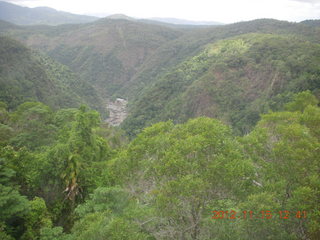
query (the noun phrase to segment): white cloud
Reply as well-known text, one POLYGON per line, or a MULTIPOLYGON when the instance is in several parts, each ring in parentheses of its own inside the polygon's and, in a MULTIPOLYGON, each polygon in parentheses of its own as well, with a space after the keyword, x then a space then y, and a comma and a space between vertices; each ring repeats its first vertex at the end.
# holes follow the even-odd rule
POLYGON ((319 3, 319 0, 290 0, 293 1, 307 3, 319 3))
POLYGON ((142 18, 157 17, 170 17, 194 20, 213 21, 218 21, 227 23, 239 21, 248 20, 259 18, 273 18, 282 20, 299 21, 306 19, 311 19, 320 18, 320 0, 92 0, 88 1, 74 0, 10 0, 8 1, 30 7, 43 6, 48 6, 60 10, 76 13, 107 13, 111 14, 118 13, 122 13, 130 16, 142 18))

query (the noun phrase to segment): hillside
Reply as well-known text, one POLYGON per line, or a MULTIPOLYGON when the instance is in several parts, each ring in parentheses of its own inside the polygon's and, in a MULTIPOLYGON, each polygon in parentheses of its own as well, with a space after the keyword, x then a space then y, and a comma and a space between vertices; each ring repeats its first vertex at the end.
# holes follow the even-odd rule
POLYGON ((82 25, 65 25, 52 27, 42 26, 24 27, 10 26, 2 21, 0 25, 0 31, 4 34, 21 41, 29 47, 43 51, 60 63, 68 66, 73 71, 78 73, 82 79, 88 82, 98 90, 100 95, 107 99, 112 96, 132 99, 141 94, 148 85, 156 81, 159 75, 170 70, 174 66, 195 55, 202 51, 207 44, 241 34, 252 33, 294 34, 304 39, 315 42, 320 42, 320 29, 312 26, 268 19, 264 19, 221 26, 179 29, 162 26, 157 24, 140 22, 135 20, 113 19, 106 18, 95 22, 82 25))
POLYGON ((155 82, 161 77, 161 75, 171 71, 176 65, 191 57, 195 56, 205 49, 206 45, 220 40, 248 33, 257 33, 293 35, 305 40, 320 44, 320 28, 309 26, 302 24, 292 23, 270 19, 260 19, 252 21, 243 22, 222 26, 203 28, 198 28, 190 30, 185 30, 184 35, 162 46, 141 66, 139 70, 123 88, 118 91, 118 95, 127 97, 133 100, 136 96, 140 96, 146 87, 155 82))
POLYGON ((5 29, 3 33, 23 42, 28 46, 45 52, 51 57, 63 64, 67 65, 83 79, 91 84, 100 91, 101 96, 110 96, 127 82, 131 80, 132 76, 137 73, 140 66, 161 46, 184 34, 181 31, 161 26, 124 20, 114 20, 106 18, 90 24, 80 25, 66 25, 54 27, 34 27, 5 29))
POLYGON ((92 87, 78 78, 76 74, 72 72, 65 66, 56 62, 48 57, 24 46, 20 43, 6 37, 0 36, 0 101, 7 103, 10 109, 14 108, 26 101, 40 101, 54 108, 71 107, 77 107, 83 102, 102 112, 106 112, 101 101, 92 87))
POLYGON ((319 45, 292 36, 269 34, 245 34, 210 44, 199 54, 180 64, 172 70, 164 74, 151 86, 140 95, 137 100, 132 103, 129 116, 123 126, 128 132, 135 133, 145 126, 161 121, 172 119, 176 122, 183 122, 191 118, 202 116, 217 118, 234 127, 236 132, 241 134, 249 132, 254 125, 259 119, 259 115, 271 109, 281 108, 281 104, 290 99, 290 93, 306 90, 316 91, 320 89, 320 49, 319 45))
POLYGON ((305 24, 310 26, 319 27, 320 27, 320 20, 307 20, 303 21, 300 23, 305 24))
POLYGON ((38 25, 42 24, 47 25, 52 25, 84 23, 91 22, 96 20, 99 18, 88 16, 78 15, 60 11, 51 8, 45 7, 41 7, 33 8, 23 7, 13 4, 6 2, 0 1, 0 19, 6 21, 16 24, 21 25, 38 25))
MULTIPOLYGON (((186 107, 182 108, 182 103, 164 103, 173 98, 188 104, 191 100, 198 98, 191 95, 190 99, 184 99, 168 86, 173 83, 167 84, 165 90, 159 90, 157 86, 162 86, 167 76, 175 76, 176 69, 192 59, 202 55, 208 46, 222 40, 253 33, 264 34, 271 34, 279 37, 290 38, 290 36, 298 42, 310 42, 311 45, 320 43, 320 29, 315 24, 295 23, 270 19, 263 19, 226 25, 203 28, 172 28, 150 23, 139 22, 135 20, 113 19, 106 18, 92 23, 77 25, 66 25, 51 27, 43 26, 20 27, 2 22, 0 26, 0 31, 4 34, 19 40, 30 47, 44 52, 57 61, 67 66, 79 75, 81 79, 95 88, 102 97, 107 99, 119 97, 130 100, 128 106, 130 115, 128 120, 124 125, 125 129, 132 133, 154 122, 171 118, 179 122, 198 115, 216 116, 220 114, 218 110, 214 112, 202 109, 187 110, 186 107), (150 114, 149 108, 153 109, 154 115, 150 114), (162 96, 154 96, 154 94, 165 94, 162 96), (165 110, 170 105, 171 110, 165 110), (181 115, 180 110, 185 112, 181 115)), ((260 110, 253 111, 250 116, 253 120, 247 121, 243 115, 234 116, 238 111, 230 109, 220 117, 237 128, 237 132, 245 133, 259 117, 260 110), (243 124, 239 122, 248 122, 243 124)), ((184 91, 188 88, 198 79, 202 77, 202 73, 193 75, 189 81, 183 82, 185 77, 182 77, 183 87, 180 91, 184 91)), ((233 68, 227 67, 221 76, 221 83, 228 85, 229 77, 223 75, 233 68)), ((264 69, 260 68, 261 72, 255 72, 263 82, 266 74, 264 69)), ((206 108, 215 108, 216 103, 208 100, 206 108)), ((178 81, 175 77, 171 77, 171 82, 178 81)), ((189 89, 188 94, 198 94, 189 89)), ((265 45, 267 41, 262 41, 258 44, 265 45)), ((267 60, 266 65, 272 65, 271 61, 267 60)), ((203 66, 199 66, 208 69, 212 66, 203 66)), ((294 47, 288 51, 297 51, 294 47)), ((251 60, 254 56, 245 56, 251 60)), ((222 58, 221 64, 226 64, 222 58)), ((238 74, 244 70, 240 68, 238 74)), ((286 58, 280 61, 287 62, 286 58)), ((194 90, 200 87, 193 86, 194 90)), ((290 46, 282 43, 285 47, 290 46)))

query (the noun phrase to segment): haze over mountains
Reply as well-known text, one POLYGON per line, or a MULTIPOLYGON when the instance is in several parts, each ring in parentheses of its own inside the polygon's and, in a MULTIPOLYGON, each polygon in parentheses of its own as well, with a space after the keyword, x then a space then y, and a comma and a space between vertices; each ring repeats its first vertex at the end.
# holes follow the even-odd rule
MULTIPOLYGON (((42 25, 40 24, 49 25, 74 24, 92 22, 102 17, 83 15, 73 14, 66 12, 56 10, 52 8, 46 7, 40 7, 32 8, 24 7, 6 2, 0 0, 0 19, 6 21, 16 24, 21 25, 42 25)), ((161 18, 139 19, 134 18, 126 16, 122 14, 97 14, 100 16, 102 15, 111 19, 121 19, 141 21, 151 21, 158 22, 163 24, 184 25, 197 25, 220 25, 223 23, 215 22, 208 22, 192 21, 173 18, 161 18)))
POLYGON ((0 19, 16 24, 21 25, 38 25, 42 24, 49 25, 55 25, 77 23, 85 23, 94 21, 98 19, 97 17, 78 15, 60 11, 51 8, 45 7, 41 7, 33 8, 23 7, 13 4, 1 1, 0 2, 0 19))

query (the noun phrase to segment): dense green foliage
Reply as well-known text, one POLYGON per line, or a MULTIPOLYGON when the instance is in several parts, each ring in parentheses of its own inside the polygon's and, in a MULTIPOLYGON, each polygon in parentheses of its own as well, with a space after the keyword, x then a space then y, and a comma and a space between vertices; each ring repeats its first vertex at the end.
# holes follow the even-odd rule
POLYGON ((45 105, 37 102, 25 102, 12 112, 7 112, 5 104, 1 104, 1 143, 0 157, 1 163, 0 168, 1 198, 0 202, 1 214, 0 223, 5 232, 17 238, 26 239, 37 239, 40 234, 54 234, 59 233, 58 229, 52 229, 52 224, 63 225, 66 230, 72 226, 74 217, 73 211, 78 204, 84 201, 90 193, 105 181, 103 174, 107 160, 113 156, 114 152, 120 146, 115 143, 120 141, 115 139, 117 134, 107 126, 100 123, 100 118, 97 112, 89 110, 83 105, 78 109, 63 109, 55 112, 45 105), (101 136, 108 135, 108 139, 101 136), (114 150, 110 149, 112 144, 114 150), (10 134, 6 134, 9 130, 10 134))
POLYGON ((55 112, 41 103, 24 103, 11 113, 6 112, 5 104, 1 104, 1 123, 11 129, 11 136, 2 140, 0 156, 0 199, 2 239, 113 239, 117 240, 134 239, 275 239, 306 239, 319 240, 320 218, 319 212, 320 184, 319 172, 320 168, 320 109, 316 98, 309 90, 292 96, 292 101, 283 106, 286 111, 266 113, 251 132, 243 137, 235 137, 230 128, 218 120, 205 117, 190 120, 183 124, 174 124, 170 121, 157 123, 145 129, 126 146, 112 145, 111 134, 105 134, 105 126, 100 124, 98 113, 82 106, 78 109, 65 109, 55 112), (31 119, 23 124, 22 119, 31 119), (224 215, 215 215, 222 210, 224 215))
POLYGON ((164 45, 182 35, 182 31, 161 26, 124 20, 116 20, 105 18, 89 24, 75 25, 64 25, 53 27, 36 26, 25 28, 8 27, 5 23, 0 23, 0 33, 3 25, 3 33, 24 43, 28 46, 43 51, 57 61, 67 66, 73 71, 79 74, 82 79, 96 88, 103 97, 113 95, 139 71, 141 66, 151 58, 160 46, 164 45))
POLYGON ((312 27, 301 24, 292 23, 270 19, 259 19, 253 21, 243 22, 216 27, 203 28, 184 31, 182 32, 185 33, 178 38, 159 47, 154 55, 144 63, 138 72, 133 76, 131 81, 127 82, 119 92, 119 94, 135 99, 140 94, 145 91, 145 88, 162 78, 164 74, 170 72, 179 64, 199 54, 205 49, 207 45, 221 40, 230 38, 245 34, 255 33, 270 34, 285 35, 294 36, 300 39, 309 41, 315 43, 320 43, 320 28, 316 26, 312 27))
POLYGON ((190 118, 202 116, 216 117, 233 126, 235 131, 240 134, 247 133, 259 119, 259 114, 264 113, 271 109, 281 108, 282 101, 290 99, 290 93, 306 90, 318 91, 320 87, 320 70, 319 66, 320 58, 320 49, 318 45, 289 36, 269 34, 249 34, 221 41, 208 45, 204 51, 182 63, 169 72, 160 77, 158 81, 137 98, 131 105, 131 114, 124 124, 124 128, 130 133, 134 134, 145 126, 160 121, 171 119, 177 122, 183 122, 190 118))
POLYGON ((76 107, 83 103, 87 104, 105 114, 105 111, 102 102, 93 87, 80 79, 77 75, 70 71, 67 67, 56 62, 43 54, 31 50, 25 47, 20 43, 9 38, 0 36, 0 100, 8 104, 9 108, 11 109, 26 101, 40 101, 47 104, 52 107, 56 108, 67 107, 76 107))
POLYGON ((284 34, 294 35, 302 39, 320 43, 319 28, 303 24, 297 24, 267 19, 239 23, 216 27, 177 29, 143 22, 120 19, 102 19, 92 23, 79 25, 64 25, 53 27, 45 26, 36 26, 25 28, 10 26, 4 23, 0 24, 0 31, 4 34, 14 38, 33 48, 40 49, 59 62, 66 65, 72 70, 80 75, 82 79, 89 82, 97 89, 102 96, 121 96, 125 98, 135 99, 144 88, 155 82, 165 73, 172 70, 172 67, 200 53, 204 48, 208 44, 242 34, 251 33, 284 34))

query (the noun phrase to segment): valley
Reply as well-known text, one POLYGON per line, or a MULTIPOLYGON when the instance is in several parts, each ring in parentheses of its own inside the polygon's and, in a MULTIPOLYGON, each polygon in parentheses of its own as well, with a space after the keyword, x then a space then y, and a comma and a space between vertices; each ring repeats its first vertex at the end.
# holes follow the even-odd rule
MULTIPOLYGON (((190 118, 200 116, 216 117, 233 126, 237 134, 243 134, 251 130, 252 126, 259 120, 259 114, 267 112, 270 107, 263 99, 269 99, 286 92, 295 92, 303 90, 310 90, 314 91, 318 88, 317 84, 304 84, 301 77, 318 71, 316 66, 306 72, 299 72, 294 69, 296 61, 289 64, 285 62, 285 58, 292 52, 290 59, 294 59, 295 54, 303 54, 306 61, 317 58, 310 55, 312 51, 317 54, 316 46, 320 41, 320 35, 319 28, 305 23, 292 23, 268 19, 264 19, 219 26, 213 26, 197 28, 178 28, 122 19, 102 19, 95 22, 78 25, 65 25, 44 28, 35 26, 24 28, 13 26, 9 26, 3 22, 0 26, 0 32, 8 37, 16 39, 31 48, 43 52, 56 61, 67 66, 78 75, 80 79, 94 87, 100 98, 107 99, 119 95, 132 100, 128 109, 129 115, 122 125, 129 135, 133 136, 146 126, 156 122, 172 119, 176 122, 182 122, 190 118), (232 43, 234 38, 239 42, 247 42, 254 47, 247 52, 238 52, 243 56, 223 54, 221 60, 214 60, 212 55, 208 61, 200 62, 194 66, 193 59, 201 58, 210 45, 215 45, 227 46, 232 43), (233 105, 229 100, 222 100, 223 96, 217 97, 214 92, 215 84, 219 83, 216 87, 232 84, 237 78, 241 81, 240 88, 225 94, 236 97, 233 101, 239 102, 233 105), (254 93, 249 88, 261 85, 267 76, 276 75, 279 79, 274 79, 283 88, 272 87, 267 89, 267 85, 263 85, 262 91, 254 93), (259 63, 259 60, 253 51, 265 51, 267 58, 263 58, 264 63, 259 63), (288 50, 281 50, 284 55, 273 58, 271 54, 282 47, 288 50), (287 85, 290 75, 301 81, 287 85), (284 45, 293 33, 294 44, 284 45), (188 73, 184 71, 185 67, 195 68, 195 72, 188 73), (248 99, 243 99, 240 103, 237 94, 247 95, 248 99), (299 51, 305 47, 307 48, 306 54, 299 51), (274 45, 268 44, 268 37, 272 40, 274 45), (313 50, 309 50, 309 46, 314 46, 313 50), (206 85, 205 90, 199 90, 206 85), (249 99, 249 105, 245 104, 249 99), (221 106, 225 111, 221 112, 221 106), (226 101, 231 103, 225 105, 226 101)), ((223 91, 217 91, 220 96, 223 91)), ((99 103, 99 109, 104 107, 99 103)), ((235 54, 238 50, 235 45, 235 54)))
POLYGON ((293 22, 264 18, 221 25, 216 22, 203 21, 201 26, 196 22, 165 18, 139 19, 117 14, 104 18, 91 17, 64 12, 45 7, 31 8, 0 2, 0 150, 0 239, 9 240, 208 240, 316 240, 320 239, 320 20, 293 22), (236 219, 231 213, 240 213, 236 219))

